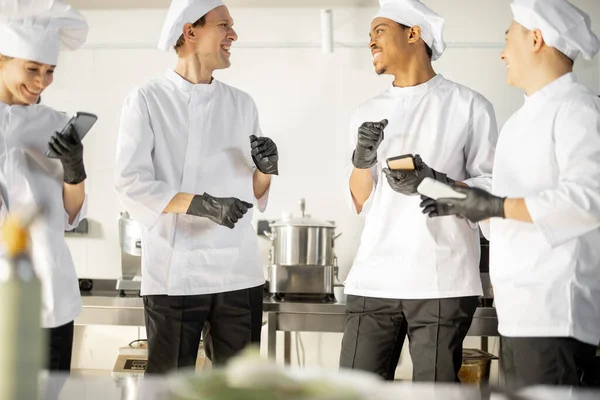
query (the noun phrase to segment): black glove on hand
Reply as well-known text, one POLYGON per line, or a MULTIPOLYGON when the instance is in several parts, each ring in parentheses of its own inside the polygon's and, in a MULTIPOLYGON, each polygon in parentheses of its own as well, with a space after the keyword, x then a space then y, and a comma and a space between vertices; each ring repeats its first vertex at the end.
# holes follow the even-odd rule
POLYGON ((484 190, 477 188, 453 186, 454 191, 468 195, 463 199, 456 199, 448 198, 436 200, 422 196, 423 201, 420 205, 423 209, 423 213, 433 217, 452 215, 456 215, 460 218, 465 218, 473 222, 479 222, 494 217, 505 218, 504 209, 504 204, 505 198, 495 196, 484 190))
POLYGON ((384 138, 384 130, 388 123, 389 122, 385 119, 378 123, 370 122, 366 122, 361 125, 358 130, 358 140, 352 159, 354 167, 358 169, 368 169, 377 164, 377 150, 384 138))
POLYGON ((419 180, 416 186, 418 186, 425 177, 428 177, 436 180, 442 183, 450 185, 455 185, 456 181, 450 178, 445 174, 437 171, 433 169, 423 162, 419 154, 414 156, 415 169, 418 173, 419 180))
POLYGON ((415 155, 414 158, 415 170, 411 171, 403 170, 391 170, 387 168, 383 168, 383 172, 386 176, 388 183, 393 190, 404 195, 413 195, 417 194, 417 188, 424 178, 427 177, 434 179, 446 184, 453 184, 456 182, 444 174, 433 169, 423 162, 419 155, 415 155))
POLYGON ((207 218, 220 225, 233 229, 236 223, 246 214, 249 209, 253 207, 253 204, 234 198, 216 198, 205 193, 202 195, 195 195, 192 200, 186 214, 207 218))
POLYGON ((254 135, 250 135, 251 147, 251 152, 253 160, 258 170, 267 175, 278 175, 278 151, 276 145, 272 139, 265 137, 258 137, 254 135))
POLYGON ((419 175, 419 172, 416 170, 411 171, 401 170, 391 170, 387 168, 384 168, 383 171, 387 179, 389 186, 395 191, 402 194, 407 195, 413 195, 417 194, 417 188, 420 183, 422 179, 419 175))
POLYGON ((64 136, 58 133, 52 136, 49 143, 50 155, 51 158, 57 158, 62 162, 64 173, 64 183, 75 185, 84 181, 87 177, 84 166, 83 159, 83 146, 75 130, 71 128, 64 136))

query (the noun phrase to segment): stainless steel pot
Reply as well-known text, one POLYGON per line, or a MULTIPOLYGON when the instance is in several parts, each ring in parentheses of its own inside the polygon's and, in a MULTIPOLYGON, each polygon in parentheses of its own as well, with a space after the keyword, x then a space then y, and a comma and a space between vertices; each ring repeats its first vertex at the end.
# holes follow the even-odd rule
POLYGON ((135 256, 141 256, 142 228, 140 224, 131 218, 127 212, 122 212, 119 221, 119 234, 120 246, 125 253, 135 256))
POLYGON ((335 223, 317 220, 304 215, 304 201, 301 201, 302 218, 285 218, 270 224, 271 233, 266 235, 272 240, 271 259, 269 264, 285 266, 300 266, 304 265, 319 266, 334 266, 335 252, 335 241, 340 235, 335 236, 335 223))

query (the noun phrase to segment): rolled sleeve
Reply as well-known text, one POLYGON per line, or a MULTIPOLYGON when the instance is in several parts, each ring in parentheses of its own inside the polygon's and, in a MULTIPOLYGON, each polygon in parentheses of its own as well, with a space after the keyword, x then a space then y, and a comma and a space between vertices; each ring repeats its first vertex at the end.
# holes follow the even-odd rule
POLYGON ((156 180, 152 156, 154 145, 154 134, 151 127, 147 104, 142 94, 137 89, 126 99, 122 112, 117 143, 115 188, 124 207, 134 219, 148 229, 154 225, 167 206, 178 192, 170 187, 166 182, 156 180))
POLYGON ((559 172, 557 187, 539 193, 525 198, 525 202, 534 224, 544 236, 551 247, 556 247, 600 227, 600 101, 586 106, 579 105, 569 107, 559 119, 555 131, 555 156, 559 172))
POLYGON ((65 231, 69 231, 77 228, 80 223, 83 219, 87 217, 88 203, 88 196, 89 195, 85 194, 83 203, 79 212, 74 219, 72 223, 69 223, 69 215, 65 209, 64 215, 65 227, 65 231))

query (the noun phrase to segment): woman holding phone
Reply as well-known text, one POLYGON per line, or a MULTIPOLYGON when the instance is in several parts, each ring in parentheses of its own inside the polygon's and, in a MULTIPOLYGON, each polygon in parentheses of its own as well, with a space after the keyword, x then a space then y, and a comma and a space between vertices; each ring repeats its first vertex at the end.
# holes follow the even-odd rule
POLYGON ((56 0, 50 9, 33 15, 16 17, 0 16, 0 189, 2 197, 1 216, 26 204, 36 204, 44 209, 44 216, 31 226, 31 254, 36 272, 42 282, 42 325, 47 332, 48 356, 48 369, 58 371, 70 371, 73 336, 73 322, 81 310, 81 301, 75 268, 63 232, 75 228, 85 214, 86 202, 84 183, 86 176, 83 160, 83 145, 72 128, 60 134, 70 120, 67 115, 38 103, 41 93, 52 83, 60 49, 75 50, 83 44, 87 36, 88 26, 83 16, 71 6, 56 0))

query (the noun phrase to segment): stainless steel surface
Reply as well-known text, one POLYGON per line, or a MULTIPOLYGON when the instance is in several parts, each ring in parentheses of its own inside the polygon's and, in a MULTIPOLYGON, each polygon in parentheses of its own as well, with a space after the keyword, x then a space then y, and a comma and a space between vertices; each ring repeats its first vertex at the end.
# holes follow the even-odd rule
MULTIPOLYGON (((268 327, 267 350, 269 357, 276 358, 277 338, 276 331, 285 331, 284 340, 288 340, 289 332, 321 332, 344 333, 346 302, 337 302, 332 304, 320 303, 303 303, 264 301, 263 310, 267 315, 268 327)), ((466 336, 477 336, 481 337, 498 336, 496 310, 491 307, 479 307, 476 311, 469 331, 466 336)), ((482 338, 482 346, 488 343, 482 338)), ((284 352, 289 352, 284 343, 284 352)))
MULTIPOLYGON (((343 324, 346 309, 345 302, 324 303, 277 302, 266 299, 263 303, 263 312, 268 313, 268 321, 274 316, 276 322, 274 326, 277 330, 290 331, 337 332, 343 332, 343 324)), ((144 316, 143 301, 141 297, 117 297, 116 292, 101 291, 99 296, 82 296, 83 310, 79 317, 75 320, 75 325, 120 325, 145 326, 144 316)), ((468 336, 498 336, 496 309, 491 307, 479 307, 476 311, 468 336)))
POLYGON ((116 289, 127 291, 141 291, 141 286, 140 278, 141 276, 141 251, 142 229, 141 225, 131 218, 127 212, 122 212, 119 221, 119 240, 121 248, 121 262, 122 276, 117 282, 116 289))
POLYGON ((82 296, 83 307, 82 312, 75 320, 75 325, 110 325, 133 326, 145 326, 143 303, 142 297, 116 297, 94 296, 82 296))
POLYGON ((327 266, 334 264, 334 241, 335 227, 322 227, 302 226, 286 225, 284 226, 272 226, 272 237, 271 264, 282 265, 306 265, 310 266, 315 265, 327 266))
POLYGON ((273 265, 269 267, 269 291, 272 293, 292 293, 315 294, 333 294, 334 270, 334 266, 322 266, 318 265, 312 266, 301 266, 273 265))
POLYGON ((335 240, 339 235, 335 236, 335 223, 314 219, 305 213, 305 199, 300 199, 301 218, 294 218, 290 215, 269 224, 271 232, 264 234, 271 240, 269 278, 269 292, 275 294, 315 294, 332 295, 336 272, 337 261, 334 248, 335 240))
POLYGON ((117 280, 116 287, 117 290, 124 291, 139 292, 141 289, 141 280, 137 279, 136 280, 136 276, 132 277, 122 277, 121 279, 117 280))

